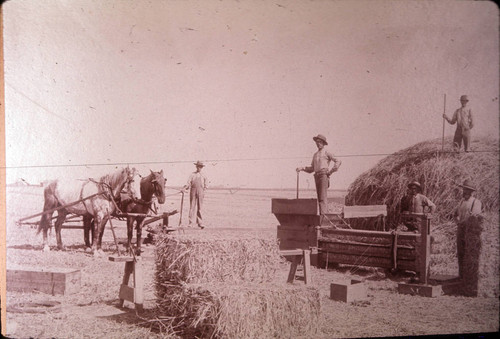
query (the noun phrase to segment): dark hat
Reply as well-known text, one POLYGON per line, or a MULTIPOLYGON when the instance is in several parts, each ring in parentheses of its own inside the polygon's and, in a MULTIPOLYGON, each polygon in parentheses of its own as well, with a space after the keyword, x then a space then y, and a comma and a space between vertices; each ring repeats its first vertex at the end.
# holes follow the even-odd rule
POLYGON ((205 166, 202 162, 198 161, 197 162, 193 164, 197 167, 204 167, 205 166))
POLYGON ((468 96, 467 95, 463 95, 460 97, 460 101, 469 101, 468 98, 468 96))
POLYGON ((463 184, 459 186, 465 189, 470 189, 468 190, 476 191, 476 187, 475 186, 472 182, 473 181, 466 179, 468 180, 465 180, 463 184))
POLYGON ((417 186, 420 190, 421 188, 421 186, 419 182, 417 181, 413 181, 408 184, 409 189, 411 186, 417 186))
POLYGON ((328 145, 326 138, 326 137, 320 134, 319 134, 315 137, 313 137, 313 140, 316 141, 320 140, 326 145, 328 145))

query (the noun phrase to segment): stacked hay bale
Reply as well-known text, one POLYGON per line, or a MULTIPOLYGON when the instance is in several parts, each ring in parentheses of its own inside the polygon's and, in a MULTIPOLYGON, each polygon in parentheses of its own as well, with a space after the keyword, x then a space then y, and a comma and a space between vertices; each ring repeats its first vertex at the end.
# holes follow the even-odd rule
MULTIPOLYGON (((437 208, 432 220, 431 231, 434 241, 431 257, 431 272, 449 274, 450 267, 457 268, 456 241, 456 225, 453 220, 455 210, 462 196, 462 190, 459 185, 466 179, 472 179, 478 189, 474 195, 482 201, 484 213, 482 223, 472 222, 466 236, 469 253, 465 253, 467 272, 464 277, 464 295, 499 296, 499 234, 498 230, 499 192, 499 140, 494 138, 479 137, 474 139, 471 146, 473 151, 457 153, 450 150, 451 138, 446 139, 445 143, 449 147, 441 153, 441 138, 420 143, 395 153, 381 160, 376 166, 359 176, 350 186, 346 198, 346 205, 370 205, 385 204, 388 208, 387 225, 392 228, 396 227, 400 221, 399 216, 399 204, 402 198, 407 192, 407 184, 415 179, 422 184, 422 193, 436 204, 437 208)), ((369 223, 350 224, 355 228, 369 228, 369 223)))
POLYGON ((156 255, 156 288, 158 312, 163 319, 182 336, 231 338, 240 337, 290 337, 314 335, 318 329, 319 307, 319 291, 314 288, 308 288, 303 285, 286 285, 286 265, 280 256, 276 239, 268 240, 246 237, 235 239, 220 237, 209 239, 195 237, 191 234, 174 236, 160 235, 157 242, 156 255))

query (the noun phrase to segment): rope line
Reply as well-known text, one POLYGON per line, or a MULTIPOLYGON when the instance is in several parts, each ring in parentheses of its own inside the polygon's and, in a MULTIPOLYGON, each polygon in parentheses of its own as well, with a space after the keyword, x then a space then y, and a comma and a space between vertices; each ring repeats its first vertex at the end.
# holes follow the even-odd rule
MULTIPOLYGON (((0 169, 12 169, 35 168, 55 168, 66 167, 68 168, 73 167, 106 166, 129 165, 139 165, 162 164, 175 164, 190 163, 195 160, 178 160, 176 161, 155 161, 133 162, 121 162, 99 163, 75 164, 58 164, 14 166, 2 166, 0 169)), ((426 154, 433 155, 437 153, 442 154, 456 154, 456 151, 433 151, 431 152, 414 152, 398 154, 392 153, 379 153, 357 154, 352 154, 336 155, 336 157, 343 158, 370 157, 392 156, 402 156, 426 154)), ((244 158, 222 159, 209 159, 204 161, 209 163, 228 162, 262 161, 293 160, 309 159, 312 157, 308 156, 309 157, 278 157, 273 158, 269 157, 255 158, 244 158)), ((490 151, 482 151, 471 151, 468 153, 491 153, 493 154, 500 153, 500 150, 490 151)))

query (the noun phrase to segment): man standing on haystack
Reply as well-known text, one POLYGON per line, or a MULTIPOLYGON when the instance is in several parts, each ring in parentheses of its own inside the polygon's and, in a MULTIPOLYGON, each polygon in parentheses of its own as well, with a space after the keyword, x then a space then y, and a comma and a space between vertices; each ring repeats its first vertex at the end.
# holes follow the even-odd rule
POLYGON ((467 95, 462 95, 460 98, 461 105, 462 107, 456 110, 453 115, 451 119, 446 116, 446 114, 443 114, 443 117, 448 123, 453 124, 457 123, 457 127, 454 135, 453 144, 455 151, 459 152, 463 141, 465 153, 470 151, 471 134, 471 130, 473 127, 473 117, 471 108, 467 107, 468 99, 467 95))
POLYGON ((456 208, 454 217, 457 224, 457 252, 459 271, 459 277, 463 278, 464 259, 466 242, 465 240, 466 228, 471 226, 472 223, 480 222, 482 218, 482 205, 481 201, 473 196, 476 189, 471 180, 465 180, 463 185, 458 185, 463 188, 462 198, 457 208, 456 208))
POLYGON ((325 147, 328 143, 324 135, 319 134, 312 139, 315 141, 318 150, 313 156, 311 166, 298 168, 296 170, 297 172, 304 171, 308 173, 314 173, 320 216, 320 223, 328 212, 327 197, 327 190, 329 187, 329 179, 331 175, 338 170, 341 164, 341 161, 333 156, 325 147), (332 161, 334 162, 334 166, 329 170, 329 166, 332 161))
POLYGON ((195 216, 196 214, 196 222, 198 226, 202 229, 205 227, 203 223, 202 214, 202 209, 204 197, 204 193, 207 188, 207 179, 205 175, 200 172, 204 166, 203 162, 198 161, 194 164, 196 167, 196 171, 192 173, 189 177, 187 184, 183 187, 183 191, 184 190, 190 189, 190 201, 189 224, 189 228, 193 225, 195 216))
MULTIPOLYGON (((421 184, 417 181, 412 181, 408 186, 408 194, 401 199, 401 214, 416 213, 414 214, 433 213, 436 209, 436 205, 428 198, 424 195, 420 193, 421 189, 421 184)), ((408 229, 408 231, 418 231, 418 220, 415 218, 408 217, 404 219, 404 224, 408 229)))

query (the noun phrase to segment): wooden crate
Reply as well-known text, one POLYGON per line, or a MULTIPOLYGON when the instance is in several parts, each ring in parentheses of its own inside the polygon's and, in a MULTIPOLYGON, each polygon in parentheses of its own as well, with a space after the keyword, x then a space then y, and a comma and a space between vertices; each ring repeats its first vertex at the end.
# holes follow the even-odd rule
POLYGON ((367 289, 364 283, 360 281, 356 280, 352 280, 348 281, 338 281, 331 283, 330 288, 330 298, 335 301, 350 302, 367 298, 367 289))
POLYGON ((13 291, 30 292, 37 291, 53 295, 65 295, 75 293, 80 290, 81 284, 81 271, 67 268, 55 268, 45 269, 29 267, 17 267, 7 269, 6 276, 6 286, 8 291, 13 291))

